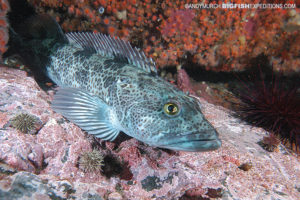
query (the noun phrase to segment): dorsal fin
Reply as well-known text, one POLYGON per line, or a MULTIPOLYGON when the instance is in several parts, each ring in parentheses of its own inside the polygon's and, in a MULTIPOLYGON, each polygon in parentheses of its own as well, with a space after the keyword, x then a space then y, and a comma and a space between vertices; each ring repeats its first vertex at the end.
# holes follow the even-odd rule
POLYGON ((127 58, 128 62, 131 64, 148 72, 153 72, 157 73, 154 61, 150 58, 151 59, 147 58, 143 52, 137 48, 132 48, 129 42, 125 42, 125 41, 118 38, 113 38, 110 36, 99 33, 93 33, 89 32, 83 33, 72 32, 66 34, 67 37, 70 43, 76 44, 85 49, 94 50, 99 54, 103 56, 112 56, 114 57, 119 56, 127 58))

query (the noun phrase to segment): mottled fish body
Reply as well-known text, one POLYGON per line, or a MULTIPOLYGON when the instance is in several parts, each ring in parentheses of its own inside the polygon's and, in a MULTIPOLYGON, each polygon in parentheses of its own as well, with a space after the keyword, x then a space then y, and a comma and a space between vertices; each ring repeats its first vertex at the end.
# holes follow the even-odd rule
POLYGON ((57 112, 76 124, 84 130, 102 139, 112 141, 117 137, 120 131, 150 145, 174 150, 191 151, 204 151, 217 149, 221 146, 221 142, 216 131, 203 115, 198 101, 194 98, 187 95, 157 75, 154 62, 146 57, 139 49, 131 47, 128 42, 98 33, 69 33, 65 35, 56 27, 61 34, 52 35, 45 38, 31 39, 28 43, 27 47, 40 41, 39 50, 33 48, 33 52, 40 53, 41 64, 47 76, 60 86, 52 103, 52 108, 57 112))

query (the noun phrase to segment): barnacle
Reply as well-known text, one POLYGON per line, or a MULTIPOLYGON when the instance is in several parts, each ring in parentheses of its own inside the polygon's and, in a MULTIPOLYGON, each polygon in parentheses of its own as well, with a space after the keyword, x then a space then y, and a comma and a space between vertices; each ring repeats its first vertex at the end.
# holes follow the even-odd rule
POLYGON ((85 172, 97 172, 101 171, 101 169, 104 164, 104 159, 102 153, 97 150, 94 149, 93 151, 89 152, 84 152, 80 157, 78 162, 79 164, 79 168, 85 172))
POLYGON ((245 163, 241 165, 238 167, 238 168, 244 171, 248 171, 254 166, 250 163, 245 163))
POLYGON ((99 13, 102 14, 105 12, 105 8, 101 6, 98 10, 99 13))
POLYGON ((30 133, 30 131, 34 129, 35 125, 35 124, 37 121, 37 120, 34 116, 27 114, 23 113, 14 117, 11 121, 11 125, 16 129, 24 133, 30 133))

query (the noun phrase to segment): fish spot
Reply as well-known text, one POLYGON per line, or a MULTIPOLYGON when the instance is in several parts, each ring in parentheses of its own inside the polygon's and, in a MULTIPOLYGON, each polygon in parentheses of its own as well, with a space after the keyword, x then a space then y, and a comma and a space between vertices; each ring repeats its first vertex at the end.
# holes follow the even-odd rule
POLYGON ((104 87, 107 88, 108 87, 112 84, 113 80, 110 78, 106 78, 106 80, 104 82, 104 87))
POLYGON ((104 64, 107 68, 108 65, 112 71, 114 71, 123 67, 128 64, 128 61, 124 59, 120 60, 122 59, 115 58, 113 59, 109 59, 105 61, 104 60, 104 64))
POLYGON ((75 72, 75 76, 74 79, 77 80, 82 81, 80 82, 86 83, 87 79, 88 73, 86 70, 80 69, 82 70, 79 70, 75 72))
POLYGON ((91 48, 86 48, 88 49, 80 50, 79 50, 73 53, 73 54, 76 58, 76 56, 81 56, 85 58, 85 59, 89 58, 94 54, 97 52, 95 50, 91 48))

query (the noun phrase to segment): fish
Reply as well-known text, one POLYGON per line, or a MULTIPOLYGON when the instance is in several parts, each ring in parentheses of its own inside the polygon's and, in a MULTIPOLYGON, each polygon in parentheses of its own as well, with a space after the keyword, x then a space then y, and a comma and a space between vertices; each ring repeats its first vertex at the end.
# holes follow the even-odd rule
POLYGON ((218 132, 205 117, 202 112, 200 102, 195 98, 183 92, 159 76, 154 61, 146 56, 140 49, 121 39, 100 33, 86 32, 76 32, 64 33, 56 21, 49 16, 40 14, 32 17, 14 29, 15 38, 19 38, 17 44, 20 53, 27 65, 31 65, 33 70, 37 69, 59 86, 52 102, 52 109, 80 127, 89 134, 107 141, 114 141, 121 132, 151 146, 179 151, 197 152, 215 150, 221 146, 218 132))

